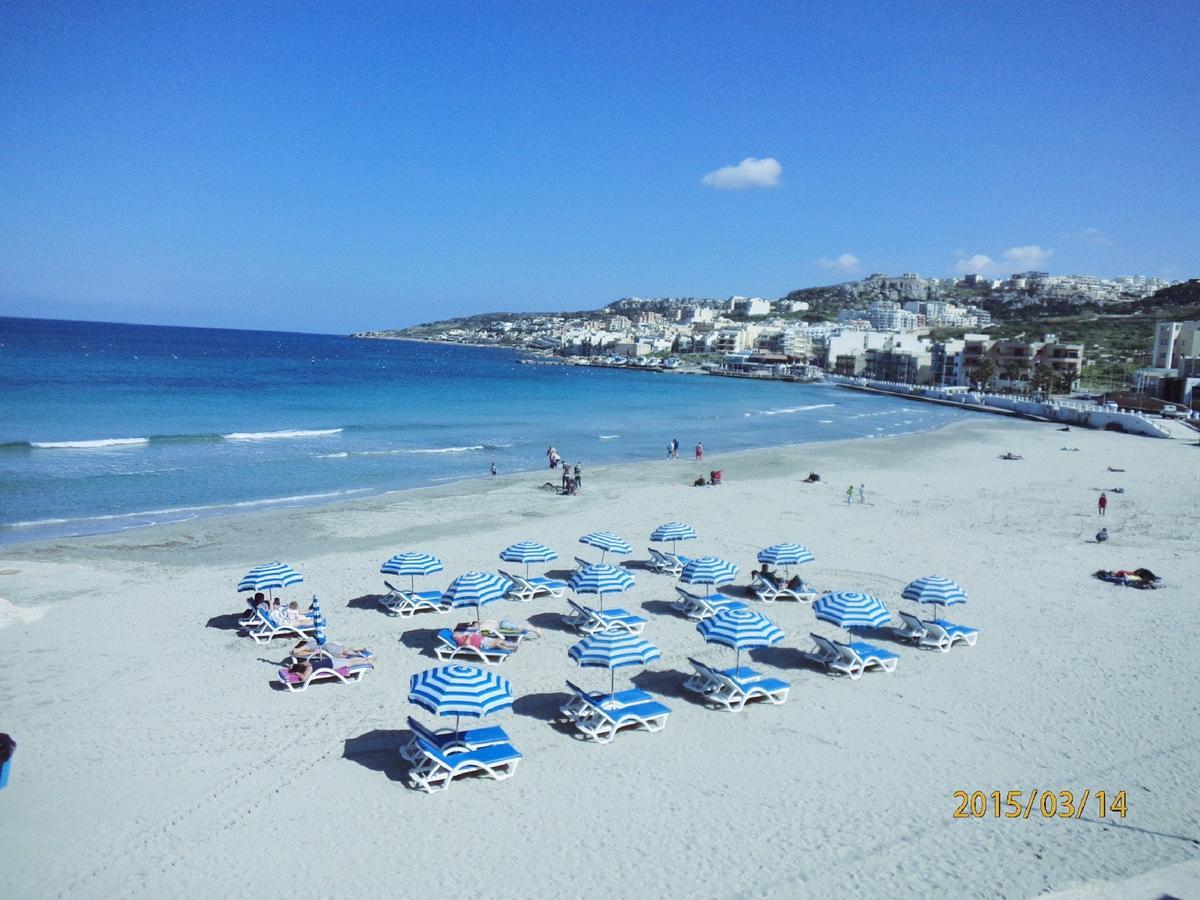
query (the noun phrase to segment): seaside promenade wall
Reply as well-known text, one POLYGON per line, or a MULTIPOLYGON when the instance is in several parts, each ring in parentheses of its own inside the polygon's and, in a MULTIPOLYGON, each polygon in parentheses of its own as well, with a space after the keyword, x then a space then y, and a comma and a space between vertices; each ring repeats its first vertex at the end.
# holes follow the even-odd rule
POLYGON ((986 411, 999 411, 1071 425, 1101 429, 1116 428, 1128 433, 1160 438, 1171 438, 1171 431, 1145 414, 1123 410, 1113 410, 1080 401, 1037 401, 1025 398, 983 393, 960 389, 950 389, 858 378, 830 375, 828 381, 847 387, 861 388, 924 400, 957 404, 986 411))

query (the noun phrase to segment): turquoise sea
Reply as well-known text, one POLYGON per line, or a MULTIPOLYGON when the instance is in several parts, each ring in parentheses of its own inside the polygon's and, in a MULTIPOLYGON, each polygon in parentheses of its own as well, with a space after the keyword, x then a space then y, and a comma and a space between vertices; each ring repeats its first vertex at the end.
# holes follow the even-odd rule
POLYGON ((576 367, 520 365, 517 354, 507 350, 357 339, 339 336, 0 318, 0 544, 96 533, 264 508, 311 504, 486 476, 493 461, 501 473, 543 469, 551 443, 567 461, 585 466, 665 457, 670 439, 677 438, 686 457, 701 440, 707 453, 844 438, 873 438, 932 429, 970 414, 934 405, 859 394, 828 386, 576 367))

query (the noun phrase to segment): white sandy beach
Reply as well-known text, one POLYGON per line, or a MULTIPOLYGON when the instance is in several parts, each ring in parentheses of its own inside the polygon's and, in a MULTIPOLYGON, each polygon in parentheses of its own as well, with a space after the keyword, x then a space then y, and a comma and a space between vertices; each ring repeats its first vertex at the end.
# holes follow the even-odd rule
POLYGON ((0 550, 0 617, 7 654, 0 683, 0 727, 18 742, 10 786, 0 793, 0 895, 8 897, 231 896, 298 891, 348 897, 779 897, 850 895, 1027 897, 1068 888, 1085 897, 1200 893, 1200 719, 1196 657, 1198 447, 1182 443, 979 417, 931 434, 780 449, 587 470, 583 495, 564 499, 535 488, 558 473, 512 476, 313 509, 276 511, 0 550), (525 756, 514 779, 457 783, 432 797, 406 788, 397 748, 408 714, 435 721, 405 701, 409 675, 437 663, 427 651, 433 632, 466 614, 391 619, 370 599, 382 591, 379 563, 405 548, 430 551, 447 564, 426 586, 441 587, 462 571, 499 568, 498 551, 515 540, 538 539, 559 551, 551 574, 596 551, 575 543, 584 532, 608 528, 628 538, 642 561, 651 529, 670 519, 691 523, 701 536, 685 549, 715 554, 741 565, 745 585, 758 548, 784 540, 807 544, 817 557, 803 572, 818 588, 873 591, 895 609, 904 584, 927 573, 956 578, 971 597, 949 617, 981 629, 978 646, 936 654, 875 640, 903 656, 896 672, 851 681, 822 674, 805 661, 810 631, 840 636, 803 605, 751 603, 788 633, 781 646, 753 654, 755 667, 793 683, 789 702, 731 714, 702 708, 680 686, 690 656, 732 665, 732 650, 704 644, 692 625, 669 610, 674 580, 636 568, 637 585, 619 604, 650 619, 644 636, 663 649, 660 662, 616 674, 656 694, 675 711, 663 733, 623 733, 609 747, 583 743, 549 722, 565 696, 564 678, 598 689, 609 673, 574 667, 565 650, 577 637, 555 624, 565 602, 491 605, 488 615, 531 619, 544 633, 500 668, 519 696, 513 711, 494 717, 525 756), (332 639, 376 651, 377 670, 356 686, 322 685, 292 696, 270 685, 289 642, 260 647, 227 627, 245 601, 233 588, 248 567, 278 558, 298 568, 307 580, 285 597, 320 596, 332 639), (954 820, 954 791, 1126 790, 1127 817, 1100 819, 1094 807, 1080 820, 954 820), (1142 567, 1164 576, 1164 589, 1140 592, 1092 579, 1093 570, 1142 567), (1094 544, 1099 490, 1109 489, 1108 544, 1094 544), (713 467, 726 470, 722 488, 691 488, 688 481, 713 467), (866 504, 845 504, 848 484, 866 483, 866 504), (822 484, 800 483, 814 469, 822 484))

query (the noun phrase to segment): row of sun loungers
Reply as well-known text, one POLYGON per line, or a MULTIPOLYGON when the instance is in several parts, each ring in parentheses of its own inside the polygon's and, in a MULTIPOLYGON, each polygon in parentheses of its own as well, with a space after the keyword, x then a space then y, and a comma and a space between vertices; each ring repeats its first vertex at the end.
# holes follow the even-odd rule
MULTIPOLYGON (((380 605, 390 614, 403 618, 409 618, 420 612, 448 613, 453 607, 440 591, 404 591, 385 581, 387 592, 377 598, 380 605)), ((527 578, 502 571, 498 573, 513 583, 508 595, 511 599, 527 603, 543 595, 557 600, 563 597, 568 586, 566 582, 539 576, 527 578)))

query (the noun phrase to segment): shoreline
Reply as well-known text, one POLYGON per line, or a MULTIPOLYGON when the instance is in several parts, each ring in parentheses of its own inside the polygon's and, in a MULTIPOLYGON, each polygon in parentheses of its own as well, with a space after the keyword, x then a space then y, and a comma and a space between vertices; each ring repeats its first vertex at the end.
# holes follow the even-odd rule
MULTIPOLYGON (((322 496, 304 497, 267 498, 216 504, 217 510, 211 511, 205 507, 178 509, 178 513, 195 513, 178 519, 158 522, 140 522, 119 528, 28 539, 8 539, 8 535, 43 524, 50 525, 58 524, 56 520, 0 527, 0 553, 9 548, 124 534, 132 531, 153 530, 190 523, 301 510, 318 509, 393 495, 443 488, 529 475, 543 470, 539 467, 514 470, 494 478, 484 471, 477 475, 453 476, 438 484, 424 484, 378 490, 367 488, 351 488, 334 493, 327 500, 322 496)), ((769 445, 726 451, 722 456, 784 448, 798 448, 821 444, 830 444, 900 438, 927 433, 971 421, 968 417, 960 422, 941 422, 929 429, 880 436, 868 435, 831 440, 769 445)), ((589 466, 588 473, 612 467, 655 463, 656 458, 622 460, 589 466)), ((156 514, 163 515, 176 510, 152 510, 96 516, 104 520, 146 517, 156 514)), ((560 470, 547 470, 557 478, 560 470)), ((715 459, 717 454, 708 454, 715 459)))

